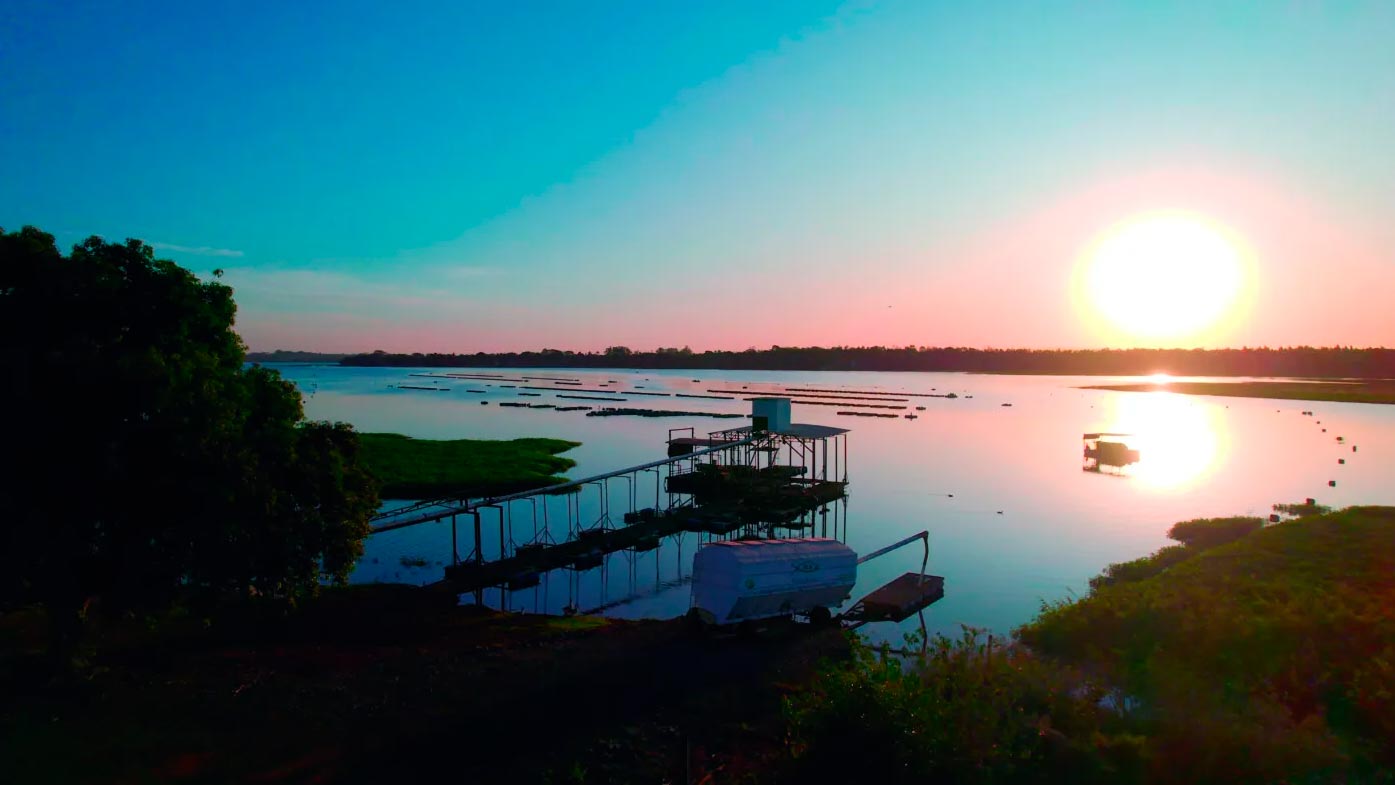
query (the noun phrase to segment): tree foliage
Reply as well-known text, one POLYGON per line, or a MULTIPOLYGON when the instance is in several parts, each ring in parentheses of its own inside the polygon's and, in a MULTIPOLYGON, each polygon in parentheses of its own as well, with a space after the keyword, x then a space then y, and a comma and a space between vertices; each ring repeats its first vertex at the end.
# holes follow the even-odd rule
POLYGON ((9 379, 0 390, 0 408, 11 416, 0 467, 0 603, 40 601, 62 611, 95 594, 118 607, 156 606, 183 592, 245 592, 294 599, 316 591, 322 580, 343 580, 360 554, 369 516, 378 504, 376 483, 362 465, 356 433, 345 424, 305 423, 299 393, 273 371, 245 366, 245 348, 232 329, 235 309, 231 288, 214 281, 204 282, 135 239, 119 244, 92 237, 63 256, 49 235, 30 227, 0 234, 0 337, 9 379))

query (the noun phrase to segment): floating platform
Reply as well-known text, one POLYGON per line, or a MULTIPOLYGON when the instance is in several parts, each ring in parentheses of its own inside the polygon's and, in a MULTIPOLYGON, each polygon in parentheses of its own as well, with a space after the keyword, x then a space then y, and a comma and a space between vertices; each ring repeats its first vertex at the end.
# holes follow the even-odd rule
POLYGON ((860 623, 887 621, 900 622, 944 597, 944 577, 912 572, 906 573, 869 594, 849 611, 848 617, 860 623))

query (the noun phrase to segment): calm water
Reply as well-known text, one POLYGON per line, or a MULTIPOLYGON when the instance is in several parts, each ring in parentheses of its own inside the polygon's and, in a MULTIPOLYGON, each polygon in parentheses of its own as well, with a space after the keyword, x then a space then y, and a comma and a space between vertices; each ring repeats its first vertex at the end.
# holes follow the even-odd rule
MULTIPOLYGON (((1395 502, 1391 487, 1395 454, 1395 407, 1080 390, 1077 386, 1112 381, 1095 377, 988 376, 926 373, 508 370, 490 369, 482 373, 538 374, 581 379, 589 389, 614 379, 611 388, 702 393, 709 388, 762 388, 762 384, 908 392, 954 392, 973 399, 912 398, 909 406, 925 405, 917 420, 837 416, 838 407, 794 405, 794 421, 849 427, 849 479, 845 539, 853 549, 864 553, 925 528, 931 535, 931 571, 946 577, 946 596, 925 614, 930 631, 954 632, 963 623, 1004 632, 1034 616, 1042 602, 1079 594, 1106 563, 1140 557, 1167 543, 1164 533, 1178 519, 1236 514, 1268 515, 1271 503, 1312 497, 1333 506, 1395 502), (1082 432, 1127 431, 1144 457, 1124 477, 1081 472, 1082 432)), ((569 476, 580 477, 663 458, 669 428, 693 425, 699 433, 742 425, 742 421, 705 418, 589 418, 582 412, 500 408, 500 400, 601 405, 596 402, 516 397, 517 390, 473 382, 409 377, 414 370, 285 365, 279 369, 306 392, 309 417, 350 422, 362 431, 390 431, 426 438, 552 436, 584 443, 568 455, 579 463, 569 476), (427 392, 393 389, 397 383, 439 383, 451 392, 427 392)), ((648 554, 611 553, 604 567, 578 574, 557 571, 535 590, 487 593, 486 602, 519 610, 556 612, 568 604, 625 618, 672 617, 687 610, 691 561, 698 535, 685 535, 648 554)), ((451 554, 449 524, 430 524, 372 536, 353 580, 427 583, 438 579, 451 554), (403 566, 403 557, 427 559, 425 567, 403 566)), ((854 598, 919 565, 920 550, 909 547, 863 566, 854 598)), ((634 396, 627 406, 746 413, 748 402, 634 396)), ((532 535, 532 505, 521 502, 511 511, 515 541, 532 535)), ((589 525, 599 517, 599 491, 584 492, 581 517, 589 525)), ((558 535, 566 532, 563 502, 556 499, 548 517, 558 535)), ((498 553, 498 529, 486 525, 485 553, 498 553)), ((636 492, 643 504, 652 504, 654 489, 645 478, 636 492)), ((623 481, 612 482, 612 513, 626 491, 623 481)), ((875 637, 898 638, 901 631, 882 624, 875 637)), ((462 556, 470 547, 462 524, 462 556)))

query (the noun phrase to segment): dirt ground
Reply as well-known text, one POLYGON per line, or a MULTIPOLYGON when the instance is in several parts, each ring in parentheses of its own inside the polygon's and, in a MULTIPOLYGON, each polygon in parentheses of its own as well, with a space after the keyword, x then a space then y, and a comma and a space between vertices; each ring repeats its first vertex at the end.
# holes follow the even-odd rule
POLYGON ((504 614, 450 604, 453 598, 407 587, 360 587, 333 593, 287 619, 145 634, 109 627, 76 678, 40 679, 22 655, 0 660, 0 684, 8 695, 0 712, 0 779, 12 782, 249 782, 272 783, 381 782, 428 776, 450 782, 736 782, 761 776, 782 749, 781 696, 810 677, 819 661, 847 653, 842 634, 798 624, 777 625, 752 635, 694 635, 681 620, 637 622, 504 614))

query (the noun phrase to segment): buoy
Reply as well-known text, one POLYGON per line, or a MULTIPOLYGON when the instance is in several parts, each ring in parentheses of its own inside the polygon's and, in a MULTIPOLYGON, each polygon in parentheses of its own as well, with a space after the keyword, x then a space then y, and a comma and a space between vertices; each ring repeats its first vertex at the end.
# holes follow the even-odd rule
POLYGON ((1271 514, 1269 517, 1269 521, 1272 523, 1276 523, 1280 521, 1280 516, 1277 514, 1271 514))
POLYGON ((1357 452, 1357 448, 1354 444, 1352 447, 1352 451, 1353 453, 1357 452))
POLYGON ((1305 499, 1305 506, 1313 506, 1317 503, 1314 498, 1309 497, 1305 499))
POLYGON ((1338 460, 1338 464, 1340 465, 1344 465, 1345 463, 1345 459, 1343 458, 1339 458, 1338 460))
POLYGON ((1336 487, 1336 483, 1337 484, 1335 480, 1329 480, 1328 485, 1330 487, 1336 487))

